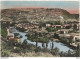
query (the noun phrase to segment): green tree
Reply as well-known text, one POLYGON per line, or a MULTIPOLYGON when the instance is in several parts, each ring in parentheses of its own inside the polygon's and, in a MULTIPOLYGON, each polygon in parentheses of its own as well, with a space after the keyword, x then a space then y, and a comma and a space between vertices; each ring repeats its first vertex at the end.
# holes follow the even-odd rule
POLYGON ((59 35, 55 33, 54 34, 54 38, 55 38, 59 39, 59 35))
POLYGON ((4 57, 9 57, 10 56, 10 52, 6 50, 2 50, 1 52, 1 56, 4 57))
POLYGON ((70 44, 71 43, 73 42, 73 37, 72 36, 68 39, 70 44))
POLYGON ((7 31, 6 24, 3 24, 3 22, 1 22, 1 36, 6 38, 7 35, 7 31))
POLYGON ((77 25, 75 23, 73 26, 73 31, 77 31, 77 25))
POLYGON ((59 55, 59 50, 57 47, 55 49, 54 47, 55 55, 59 55))
POLYGON ((15 48, 13 52, 16 53, 20 53, 21 52, 21 48, 17 47, 16 50, 15 48))
POLYGON ((16 38, 19 34, 20 33, 14 33, 14 35, 16 38))
POLYGON ((26 40, 24 40, 24 42, 22 44, 22 48, 25 49, 27 48, 27 44, 28 44, 26 40))
POLYGON ((57 47, 53 49, 51 49, 51 53, 54 55, 58 56, 59 54, 59 49, 57 47))

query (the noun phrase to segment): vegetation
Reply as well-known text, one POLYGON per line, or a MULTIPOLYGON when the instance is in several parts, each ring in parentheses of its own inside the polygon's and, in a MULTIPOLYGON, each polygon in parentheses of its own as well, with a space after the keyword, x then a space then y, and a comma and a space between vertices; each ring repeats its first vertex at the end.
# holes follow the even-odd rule
POLYGON ((26 30, 27 29, 17 27, 16 29, 20 31, 21 32, 25 32, 26 30))
POLYGON ((20 36, 21 39, 23 36, 20 36))
POLYGON ((58 30, 58 28, 54 28, 48 27, 45 29, 49 32, 54 32, 58 30))
POLYGON ((45 43, 49 42, 49 39, 44 37, 42 37, 42 35, 35 32, 35 34, 27 34, 28 39, 34 42, 41 42, 45 43))
POLYGON ((7 29, 5 23, 4 25, 2 21, 1 24, 1 35, 2 37, 6 37, 7 35, 7 29))
POLYGON ((72 28, 72 25, 68 26, 66 26, 65 29, 69 29, 72 28))
POLYGON ((59 35, 56 33, 54 33, 54 38, 59 39, 59 35))
POLYGON ((46 23, 40 22, 38 23, 40 24, 39 28, 45 27, 46 25, 46 23))
POLYGON ((21 23, 29 23, 29 21, 24 21, 21 23))
MULTIPOLYGON (((54 47, 53 38, 59 39, 59 41, 70 46, 70 42, 71 43, 73 42, 72 37, 68 38, 64 37, 59 37, 59 34, 57 34, 57 30, 62 29, 60 28, 46 27, 46 24, 56 25, 60 25, 64 26, 62 25, 67 24, 77 23, 77 21, 74 21, 74 23, 72 19, 76 20, 80 17, 79 16, 78 14, 71 14, 65 10, 61 9, 56 9, 58 8, 52 9, 46 9, 45 11, 43 7, 42 9, 39 10, 41 11, 33 9, 25 10, 5 9, 0 12, 2 12, 1 17, 2 15, 2 19, 14 20, 12 21, 14 21, 11 25, 10 22, 6 21, 6 23, 1 22, 1 37, 2 35, 1 39, 2 37, 1 50, 1 56, 4 57, 21 56, 40 56, 39 52, 40 53, 44 56, 44 54, 46 55, 48 53, 47 57, 48 55, 52 56, 63 57, 67 57, 74 56, 72 57, 79 56, 80 56, 79 52, 80 52, 79 46, 78 45, 77 50, 73 51, 70 51, 70 50, 66 52, 60 51, 59 51, 58 47, 54 47), (16 19, 18 20, 22 20, 18 22, 23 23, 20 25, 24 24, 25 26, 22 26, 22 28, 18 27, 15 29, 17 29, 21 32, 25 32, 27 30, 25 29, 24 28, 27 25, 24 23, 29 23, 29 26, 35 25, 33 23, 35 23, 35 22, 39 23, 39 28, 37 29, 37 27, 36 27, 33 29, 32 29, 28 31, 32 31, 26 35, 25 36, 27 36, 29 40, 34 41, 32 42, 36 42, 36 45, 31 44, 26 41, 28 40, 24 40, 24 42, 22 43, 18 43, 17 41, 13 40, 9 40, 6 38, 7 34, 7 28, 11 27, 15 25, 15 23, 17 23, 16 19), (62 16, 64 19, 64 24, 60 21, 58 20, 60 19, 59 16, 60 18, 59 14, 55 13, 59 11, 60 11, 62 16), (42 31, 41 33, 37 32, 34 32, 34 31, 39 29, 41 30, 42 27, 45 27, 47 31, 42 31), (47 49, 49 40, 50 40, 51 37, 52 39, 51 49, 47 49), (42 44, 42 48, 40 47, 38 47, 38 42, 41 42, 42 44), (67 22, 67 19, 71 19, 72 21, 72 22, 70 21, 67 22), (36 20, 31 23, 28 21, 33 21, 31 20, 36 20), (54 21, 55 18, 58 21, 54 21), (55 32, 53 36, 52 32, 55 32), (52 14, 51 12, 56 12, 52 14), (35 15, 39 15, 37 16, 35 18, 35 15), (48 31, 48 33, 44 33, 46 32, 48 31), (28 55, 28 53, 32 53, 30 54, 28 55), (45 46, 46 43, 46 48, 45 46), (22 13, 22 17, 21 15, 22 13), (53 15, 55 16, 52 16, 53 15), (49 21, 46 21, 47 20, 49 21), (33 52, 33 55, 32 54, 33 52)), ((73 32, 77 32, 78 28, 77 30, 77 25, 74 24, 73 28, 73 32)), ((71 24, 70 26, 68 26, 64 29, 70 29, 72 28, 71 24)), ((16 37, 20 34, 18 33, 14 33, 14 36, 16 37)), ((20 36, 21 39, 23 36, 20 36)), ((68 33, 72 33, 71 31, 68 33)))
POLYGON ((46 25, 48 23, 52 25, 61 25, 63 24, 59 21, 48 21, 47 23, 46 21, 46 25))
POLYGON ((54 55, 59 56, 59 49, 57 47, 53 49, 52 48, 51 53, 54 55))
POLYGON ((15 26, 15 22, 14 22, 9 25, 11 26, 15 26))
POLYGON ((68 38, 70 44, 71 43, 73 42, 73 37, 69 37, 71 38, 68 38))
POLYGON ((19 34, 20 33, 14 33, 14 35, 16 38, 19 34))
POLYGON ((77 26, 78 25, 74 24, 73 29, 73 31, 77 31, 77 26))
MULTIPOLYGON (((50 54, 49 56, 49 58, 51 54, 51 56, 64 57, 72 57, 70 56, 75 57, 77 56, 75 55, 79 52, 73 51, 73 52, 69 50, 70 51, 64 52, 61 51, 61 53, 57 47, 54 47, 56 48, 49 50, 51 49, 43 48, 43 49, 39 47, 37 47, 31 44, 27 43, 27 42, 25 39, 24 41, 21 45, 21 43, 19 43, 11 41, 5 41, 7 42, 3 41, 2 42, 1 48, 2 46, 1 51, 1 56, 4 57, 13 57, 14 55, 14 57, 17 56, 17 57, 20 56, 24 57, 22 56, 28 57, 32 55, 33 57, 35 55, 37 57, 41 55, 41 54, 36 55, 38 54, 36 53, 45 53, 45 55, 42 56, 45 56, 46 54, 46 53, 50 54), (35 53, 33 56, 33 51, 35 53), (28 53, 32 52, 31 53, 31 54, 28 53), (14 44, 16 43, 16 45, 14 44), (7 43, 7 44, 6 45, 6 43, 7 43), (7 46, 7 47, 6 48, 6 46, 7 46), (15 54, 16 54, 17 55, 15 55, 15 54), (30 55, 27 55, 28 54, 30 55)), ((46 57, 48 57, 47 55, 46 57)))

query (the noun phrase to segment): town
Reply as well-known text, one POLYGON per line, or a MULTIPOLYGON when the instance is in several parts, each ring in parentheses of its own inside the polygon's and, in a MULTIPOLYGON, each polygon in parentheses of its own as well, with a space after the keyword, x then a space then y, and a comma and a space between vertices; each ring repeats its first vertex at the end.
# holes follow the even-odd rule
MULTIPOLYGON (((27 37, 26 39, 30 40, 32 42, 36 42, 35 46, 38 47, 39 42, 42 43, 42 47, 46 48, 47 49, 49 45, 48 46, 49 41, 52 41, 51 49, 54 49, 54 42, 60 42, 64 44, 66 46, 74 50, 77 50, 75 49, 79 50, 77 48, 79 48, 80 42, 79 27, 80 26, 79 23, 79 18, 77 17, 71 16, 73 18, 68 18, 71 17, 66 15, 67 16, 66 17, 62 15, 65 15, 64 13, 68 13, 66 14, 70 15, 69 13, 64 10, 60 9, 45 9, 47 8, 43 9, 45 8, 39 9, 31 9, 27 8, 27 12, 26 9, 18 9, 14 10, 16 9, 3 10, 2 13, 2 17, 1 26, 4 26, 0 29, 4 29, 1 32, 2 40, 4 39, 4 41, 9 41, 9 39, 11 43, 12 42, 14 41, 15 42, 14 44, 14 49, 18 48, 16 47, 17 43, 20 44, 20 42, 21 44, 23 39, 21 38, 25 38, 21 35, 19 34, 21 33, 14 32, 16 33, 12 33, 12 30, 13 28, 19 31, 20 32, 26 33, 26 35, 23 35, 27 37), (12 12, 7 12, 7 11, 11 11, 12 12), (46 42, 46 47, 45 45, 46 42), (5 30, 4 28, 5 26, 5 30), (3 38, 5 37, 5 39, 3 38), (16 40, 17 42, 16 44, 16 40), (52 12, 54 13, 51 13, 52 12), (3 31, 4 30, 6 31, 3 31)), ((24 41, 25 43, 25 40, 24 41)))

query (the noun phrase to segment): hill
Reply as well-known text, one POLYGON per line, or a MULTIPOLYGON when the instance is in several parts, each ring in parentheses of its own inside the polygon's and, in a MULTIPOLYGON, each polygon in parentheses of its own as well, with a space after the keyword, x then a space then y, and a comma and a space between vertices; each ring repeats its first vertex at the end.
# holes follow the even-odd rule
POLYGON ((40 21, 54 21, 62 19, 66 20, 69 19, 78 19, 79 18, 79 14, 71 14, 67 11, 63 9, 57 8, 18 8, 20 9, 14 8, 15 9, 11 8, 13 9, 2 9, 1 12, 1 18, 4 20, 24 20, 33 21, 31 20, 40 21))

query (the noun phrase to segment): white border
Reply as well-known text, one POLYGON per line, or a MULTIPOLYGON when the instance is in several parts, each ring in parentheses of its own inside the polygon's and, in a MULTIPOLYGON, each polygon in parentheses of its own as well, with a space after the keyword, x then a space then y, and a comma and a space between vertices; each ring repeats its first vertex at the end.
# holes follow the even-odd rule
POLYGON ((78 59, 75 57, 9 57, 5 58, 6 57, 0 59, 78 59))
MULTIPOLYGON (((5 58, 0 58, 1 59, 19 59, 17 58, 22 59, 39 59, 37 58, 41 59, 45 59, 43 58, 48 59, 80 59, 80 58, 72 57, 3 57, 5 58)), ((0 0, 0 9, 1 7, 1 1, 80 1, 80 0, 0 0)), ((80 22, 80 17, 79 20, 80 22)), ((80 31, 80 26, 79 28, 80 31)), ((80 14, 80 12, 78 13, 80 14)), ((80 23, 78 24, 80 25, 80 23)), ((1 44, 1 40, 0 42, 1 44)), ((79 3, 79 5, 80 5, 80 4, 79 3)), ((80 8, 79 9, 80 11, 80 8)), ((0 16, 1 16, 1 15, 0 14, 0 16)), ((1 39, 1 38, 0 37, 0 39, 1 39)), ((1 53, 1 52, 0 51, 0 53, 1 53)), ((79 16, 80 16, 80 15, 79 15, 79 16)))

